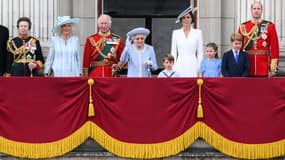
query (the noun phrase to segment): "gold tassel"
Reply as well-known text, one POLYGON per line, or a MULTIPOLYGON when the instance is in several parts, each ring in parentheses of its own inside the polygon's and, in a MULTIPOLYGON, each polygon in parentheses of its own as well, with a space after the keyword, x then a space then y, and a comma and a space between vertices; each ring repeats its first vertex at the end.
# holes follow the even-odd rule
POLYGON ((93 104, 89 104, 88 115, 88 117, 92 117, 95 116, 94 105, 93 104))
POLYGON ((203 80, 202 79, 198 79, 197 82, 197 84, 199 88, 199 98, 198 103, 197 114, 197 118, 203 118, 204 117, 202 105, 202 92, 201 94, 202 90, 203 80))
POLYGON ((197 114, 197 118, 203 118, 204 117, 203 113, 203 109, 201 104, 198 105, 197 114))
POLYGON ((92 94, 92 87, 94 84, 94 80, 92 79, 88 79, 89 89, 89 104, 88 113, 88 117, 94 117, 95 115, 95 111, 93 103, 92 94))

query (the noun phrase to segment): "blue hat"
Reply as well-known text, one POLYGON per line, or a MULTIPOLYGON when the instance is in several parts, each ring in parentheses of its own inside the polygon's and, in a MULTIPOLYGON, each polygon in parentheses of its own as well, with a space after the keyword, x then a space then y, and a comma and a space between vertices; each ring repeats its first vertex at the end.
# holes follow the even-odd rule
POLYGON ((145 37, 149 35, 150 32, 149 29, 142 27, 137 27, 139 28, 135 28, 127 33, 127 36, 131 39, 135 36, 140 34, 145 36, 145 37))
POLYGON ((183 17, 187 14, 190 13, 194 14, 192 13, 194 12, 198 9, 196 8, 194 8, 190 6, 189 7, 179 14, 175 23, 179 23, 182 17, 183 17))
POLYGON ((78 18, 72 18, 69 16, 61 16, 63 17, 58 17, 57 20, 56 25, 52 30, 52 32, 57 33, 61 32, 60 31, 60 27, 65 24, 71 24, 69 23, 74 24, 76 24, 80 22, 80 19, 78 18))

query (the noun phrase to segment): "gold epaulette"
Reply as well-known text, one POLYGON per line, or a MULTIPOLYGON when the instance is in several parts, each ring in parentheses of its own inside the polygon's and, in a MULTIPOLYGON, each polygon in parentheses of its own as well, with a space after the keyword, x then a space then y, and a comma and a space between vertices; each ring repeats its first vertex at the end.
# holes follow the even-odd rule
POLYGON ((86 39, 92 38, 97 34, 94 34, 87 37, 89 38, 86 39))
POLYGON ((16 38, 14 38, 10 39, 7 43, 7 50, 11 53, 15 55, 21 54, 26 52, 24 51, 26 50, 24 45, 22 45, 22 46, 18 48, 15 43, 14 40, 16 38))
POLYGON ((112 36, 119 38, 121 37, 117 34, 113 33, 112 33, 112 36))
POLYGON ((38 41, 40 40, 36 37, 32 36, 30 37, 36 41, 38 41))
POLYGON ((243 24, 251 23, 253 21, 249 20, 242 23, 243 24))

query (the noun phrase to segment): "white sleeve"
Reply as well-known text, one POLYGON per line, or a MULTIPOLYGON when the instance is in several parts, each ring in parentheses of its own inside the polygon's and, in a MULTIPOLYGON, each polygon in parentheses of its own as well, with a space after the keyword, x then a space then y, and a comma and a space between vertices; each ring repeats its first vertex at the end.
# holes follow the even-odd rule
POLYGON ((178 54, 176 40, 176 33, 174 30, 172 33, 171 49, 171 54, 174 58, 174 63, 176 63, 178 54))
POLYGON ((197 66, 198 70, 199 71, 202 59, 203 59, 203 53, 204 55, 203 50, 203 41, 202 32, 203 31, 199 30, 198 40, 198 44, 197 48, 198 48, 197 52, 198 64, 198 68, 197 66))
POLYGON ((53 37, 51 40, 51 42, 48 55, 47 58, 47 59, 44 65, 44 74, 48 74, 48 73, 52 66, 54 60, 55 52, 54 54, 55 50, 54 39, 53 37))

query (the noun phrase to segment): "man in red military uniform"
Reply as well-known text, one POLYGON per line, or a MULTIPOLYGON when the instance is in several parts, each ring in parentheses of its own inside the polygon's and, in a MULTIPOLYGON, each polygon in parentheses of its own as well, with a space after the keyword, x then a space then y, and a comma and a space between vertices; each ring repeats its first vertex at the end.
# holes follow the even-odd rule
POLYGON ((243 49, 249 54, 250 62, 250 76, 258 76, 263 77, 267 76, 271 77, 276 75, 277 71, 279 56, 279 42, 275 26, 273 23, 262 19, 261 16, 263 11, 263 7, 262 3, 258 1, 254 1, 251 6, 252 20, 245 22, 241 24, 238 31, 243 37, 243 49))
POLYGON ((88 37, 86 41, 84 50, 83 69, 83 75, 85 76, 98 77, 112 77, 112 65, 118 63, 123 49, 123 42, 120 36, 110 32, 111 26, 111 17, 108 15, 104 14, 98 17, 98 26, 99 32, 95 34, 88 37))

